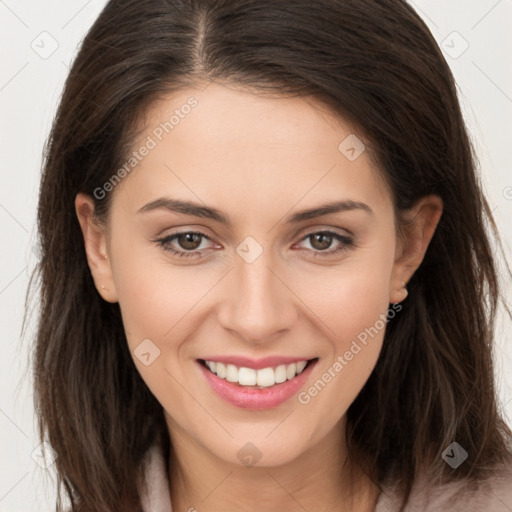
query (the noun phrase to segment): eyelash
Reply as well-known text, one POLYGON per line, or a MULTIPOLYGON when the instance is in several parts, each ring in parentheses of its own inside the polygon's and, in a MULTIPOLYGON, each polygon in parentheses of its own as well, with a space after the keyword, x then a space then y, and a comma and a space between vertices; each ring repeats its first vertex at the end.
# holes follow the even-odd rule
MULTIPOLYGON (((300 241, 301 242, 315 235, 321 234, 330 236, 342 243, 338 248, 323 251, 306 249, 311 253, 313 257, 327 257, 342 251, 347 251, 355 246, 354 242, 350 237, 328 230, 317 231, 311 232, 302 237, 300 241)), ((211 240, 209 237, 200 232, 192 231, 182 231, 153 241, 163 248, 164 251, 171 252, 174 256, 182 258, 183 257, 188 258, 201 252, 201 251, 180 251, 171 247, 170 241, 182 235, 191 234, 198 235, 207 240, 211 240)))

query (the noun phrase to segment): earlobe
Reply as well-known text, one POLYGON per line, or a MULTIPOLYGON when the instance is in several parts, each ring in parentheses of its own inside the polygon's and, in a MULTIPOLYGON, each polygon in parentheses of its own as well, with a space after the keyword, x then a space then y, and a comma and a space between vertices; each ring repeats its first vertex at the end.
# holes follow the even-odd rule
POLYGON ((402 229, 402 234, 397 240, 397 250, 390 285, 390 303, 400 302, 406 298, 408 293, 406 285, 423 260, 443 212, 443 201, 438 195, 430 195, 422 198, 409 210, 403 214, 404 225, 402 229))
POLYGON ((97 289, 99 293, 105 301, 113 303, 118 301, 109 258, 106 235, 106 228, 98 223, 94 216, 94 202, 91 197, 84 193, 80 193, 76 195, 75 204, 76 212, 84 240, 87 262, 97 289))
MULTIPOLYGON (((402 279, 400 287, 390 289, 390 295, 389 302, 395 304, 402 302, 408 295, 407 284, 402 279)), ((392 278, 391 287, 394 282, 392 278)))

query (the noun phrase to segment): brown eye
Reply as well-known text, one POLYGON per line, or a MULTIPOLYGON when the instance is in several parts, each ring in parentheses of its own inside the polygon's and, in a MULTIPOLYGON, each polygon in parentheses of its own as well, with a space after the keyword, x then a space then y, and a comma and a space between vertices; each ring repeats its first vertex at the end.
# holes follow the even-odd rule
POLYGON ((184 231, 167 236, 161 239, 153 240, 157 243, 165 250, 177 257, 184 258, 192 257, 195 258, 201 257, 202 253, 211 248, 201 246, 203 241, 207 243, 212 240, 207 236, 200 232, 184 231))
POLYGON ((197 233, 189 232, 191 233, 184 233, 176 236, 176 240, 181 248, 188 250, 196 250, 200 245, 203 237, 197 233))
POLYGON ((302 238, 301 242, 309 241, 310 248, 306 247, 306 251, 315 257, 327 257, 343 251, 347 251, 355 246, 354 240, 347 236, 331 231, 320 231, 307 234, 306 236, 302 238), (338 242, 334 245, 332 242, 338 242))
POLYGON ((333 237, 327 234, 323 233, 317 233, 312 235, 308 235, 311 241, 311 245, 314 249, 322 251, 328 249, 333 241, 333 237))

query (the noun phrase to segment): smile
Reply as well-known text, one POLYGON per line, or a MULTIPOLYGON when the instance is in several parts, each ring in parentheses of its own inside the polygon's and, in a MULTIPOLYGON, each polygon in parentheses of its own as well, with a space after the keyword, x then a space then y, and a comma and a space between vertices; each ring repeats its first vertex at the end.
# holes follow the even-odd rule
POLYGON ((309 361, 305 360, 286 365, 284 364, 273 367, 268 367, 260 369, 256 369, 245 367, 239 367, 233 364, 226 364, 208 360, 203 362, 212 373, 225 380, 232 383, 237 383, 242 386, 256 386, 260 388, 273 386, 292 379, 303 372, 309 361))
POLYGON ((197 360, 198 366, 210 388, 213 392, 225 401, 238 408, 259 410, 275 408, 286 402, 300 390, 306 383, 319 358, 301 360, 297 358, 293 361, 283 361, 284 358, 271 358, 254 362, 249 367, 250 361, 244 358, 237 358, 240 366, 234 364, 234 358, 230 358, 231 362, 225 361, 217 361, 213 358, 197 360))

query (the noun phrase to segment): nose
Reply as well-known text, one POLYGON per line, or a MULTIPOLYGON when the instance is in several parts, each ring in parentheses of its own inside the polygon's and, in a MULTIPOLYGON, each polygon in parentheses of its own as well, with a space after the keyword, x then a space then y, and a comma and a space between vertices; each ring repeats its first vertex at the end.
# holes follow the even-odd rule
POLYGON ((265 251, 254 261, 249 263, 236 256, 235 268, 230 272, 225 286, 222 303, 219 309, 218 320, 223 327, 253 344, 262 344, 274 340, 292 327, 297 318, 297 305, 298 301, 286 280, 286 276, 281 276, 284 272, 279 272, 275 265, 267 255, 270 251, 265 251))

